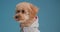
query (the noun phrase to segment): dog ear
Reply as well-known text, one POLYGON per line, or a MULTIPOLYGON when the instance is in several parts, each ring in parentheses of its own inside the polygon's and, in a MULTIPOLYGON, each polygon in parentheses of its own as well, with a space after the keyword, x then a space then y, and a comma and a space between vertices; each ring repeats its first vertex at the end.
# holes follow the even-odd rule
POLYGON ((36 17, 37 11, 38 13, 38 8, 35 6, 31 4, 30 5, 30 18, 34 19, 32 18, 36 17))
POLYGON ((38 8, 35 6, 31 4, 30 3, 31 13, 33 16, 37 16, 36 15, 38 11, 38 8))
POLYGON ((31 4, 30 3, 30 7, 32 11, 32 13, 37 14, 38 10, 39 9, 35 6, 31 4))

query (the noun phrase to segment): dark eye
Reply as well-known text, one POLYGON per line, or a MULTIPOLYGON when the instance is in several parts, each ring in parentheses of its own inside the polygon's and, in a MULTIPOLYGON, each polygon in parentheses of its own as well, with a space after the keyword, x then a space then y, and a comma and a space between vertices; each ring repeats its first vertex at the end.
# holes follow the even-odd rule
POLYGON ((23 13, 26 11, 22 10, 22 14, 23 13))
POLYGON ((20 13, 20 9, 19 11, 18 9, 16 13, 20 13))

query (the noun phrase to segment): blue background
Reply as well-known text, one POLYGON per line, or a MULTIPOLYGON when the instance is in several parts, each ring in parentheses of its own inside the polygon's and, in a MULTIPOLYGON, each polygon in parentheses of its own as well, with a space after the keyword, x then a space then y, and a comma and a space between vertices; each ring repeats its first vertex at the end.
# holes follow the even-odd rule
POLYGON ((16 4, 18 4, 20 2, 25 2, 23 1, 29 2, 37 6, 39 9, 38 15, 39 19, 40 27, 39 28, 41 32, 60 32, 60 0, 0 0, 0 32, 20 32, 19 23, 15 21, 13 17, 15 14, 15 8, 16 4))

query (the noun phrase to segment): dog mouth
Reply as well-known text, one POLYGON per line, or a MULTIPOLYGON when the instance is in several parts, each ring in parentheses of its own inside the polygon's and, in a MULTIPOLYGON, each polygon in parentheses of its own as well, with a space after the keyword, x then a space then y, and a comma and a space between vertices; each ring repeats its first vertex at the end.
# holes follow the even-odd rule
POLYGON ((20 21, 20 19, 15 19, 16 21, 20 21))
POLYGON ((16 16, 14 17, 16 21, 20 21, 19 16, 16 16))
POLYGON ((15 18, 16 21, 25 20, 21 18, 22 17, 16 16, 15 17, 15 18))
POLYGON ((25 19, 21 19, 17 18, 14 20, 19 21, 23 20, 25 19))

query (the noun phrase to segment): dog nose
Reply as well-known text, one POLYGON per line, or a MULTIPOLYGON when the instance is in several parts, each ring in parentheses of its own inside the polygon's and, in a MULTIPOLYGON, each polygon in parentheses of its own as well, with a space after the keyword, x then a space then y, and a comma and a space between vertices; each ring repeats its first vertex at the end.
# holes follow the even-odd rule
POLYGON ((15 18, 19 18, 19 16, 15 16, 15 18))

